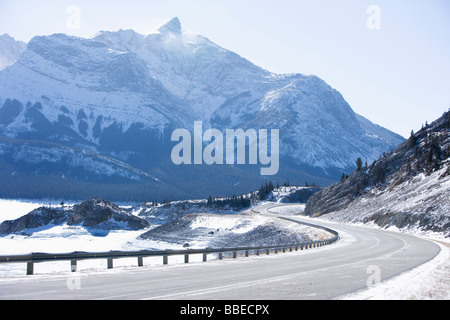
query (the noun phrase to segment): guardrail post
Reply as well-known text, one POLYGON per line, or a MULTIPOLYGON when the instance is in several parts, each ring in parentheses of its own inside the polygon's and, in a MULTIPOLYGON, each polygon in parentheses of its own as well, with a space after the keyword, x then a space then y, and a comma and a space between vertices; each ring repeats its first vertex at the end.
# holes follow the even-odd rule
POLYGON ((113 259, 114 258, 110 257, 108 258, 107 259, 107 268, 109 269, 113 269, 113 259))
POLYGON ((233 257, 235 260, 237 256, 237 252, 235 251, 233 251, 233 257))
POLYGON ((256 251, 256 256, 259 256, 260 252, 260 251, 258 248, 256 251))
POLYGON ((167 265, 168 263, 168 257, 169 256, 165 255, 163 257, 163 265, 167 265))
POLYGON ((77 260, 71 260, 71 272, 76 272, 77 270, 77 260))
POLYGON ((33 275, 34 267, 34 263, 32 262, 27 262, 27 275, 33 275))
POLYGON ((223 259, 223 253, 221 252, 219 252, 219 258, 218 256, 219 260, 221 260, 223 259))
POLYGON ((249 256, 249 252, 247 249, 245 252, 245 257, 248 257, 249 256))
POLYGON ((141 256, 139 257, 138 258, 138 267, 142 267, 143 265, 143 257, 141 256))
POLYGON ((270 249, 266 249, 266 254, 269 255, 270 251, 270 249))
POLYGON ((206 262, 207 260, 207 255, 205 252, 203 255, 203 262, 206 262))
POLYGON ((187 254, 186 253, 184 261, 186 264, 189 263, 189 255, 187 254))

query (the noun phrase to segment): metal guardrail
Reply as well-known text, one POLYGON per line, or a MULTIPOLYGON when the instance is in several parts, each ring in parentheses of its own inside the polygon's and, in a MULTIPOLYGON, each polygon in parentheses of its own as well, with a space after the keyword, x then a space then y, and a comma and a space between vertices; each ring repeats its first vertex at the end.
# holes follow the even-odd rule
POLYGON ((242 252, 247 257, 252 253, 259 256, 261 252, 268 255, 272 252, 277 253, 280 251, 285 252, 288 250, 289 252, 313 248, 331 244, 339 240, 339 234, 335 231, 324 227, 301 222, 289 218, 279 217, 282 219, 307 225, 327 231, 334 235, 334 237, 324 240, 311 241, 302 243, 281 245, 274 245, 251 247, 217 248, 195 249, 174 250, 154 251, 150 250, 132 251, 87 252, 57 253, 33 253, 21 255, 0 256, 0 263, 27 263, 27 275, 32 275, 34 271, 34 263, 52 262, 59 261, 71 261, 71 271, 75 272, 77 268, 77 261, 99 259, 107 259, 107 269, 113 269, 113 259, 128 258, 137 258, 139 267, 143 267, 143 259, 146 257, 163 257, 163 265, 168 264, 168 256, 184 255, 184 262, 189 264, 189 255, 199 254, 203 254, 203 261, 206 262, 208 254, 218 254, 218 259, 222 261, 224 253, 232 253, 232 258, 237 258, 238 252, 242 252))
POLYGON ((274 251, 276 253, 280 252, 304 250, 321 246, 328 245, 338 240, 338 236, 325 240, 315 241, 298 244, 271 246, 249 247, 223 248, 192 249, 182 250, 148 251, 150 250, 132 251, 114 251, 94 253, 90 252, 56 253, 33 253, 24 255, 0 256, 0 263, 27 263, 27 275, 33 275, 34 263, 61 261, 71 261, 71 271, 76 272, 77 261, 99 259, 107 259, 107 269, 113 269, 113 259, 128 258, 137 258, 139 267, 143 267, 143 258, 159 256, 163 257, 163 264, 168 264, 168 256, 185 255, 184 263, 189 263, 189 255, 199 254, 203 254, 203 261, 206 262, 208 254, 218 254, 218 260, 223 259, 223 254, 228 252, 232 253, 232 258, 237 258, 238 252, 243 252, 247 258, 252 251, 257 255, 265 252, 267 255, 274 251))

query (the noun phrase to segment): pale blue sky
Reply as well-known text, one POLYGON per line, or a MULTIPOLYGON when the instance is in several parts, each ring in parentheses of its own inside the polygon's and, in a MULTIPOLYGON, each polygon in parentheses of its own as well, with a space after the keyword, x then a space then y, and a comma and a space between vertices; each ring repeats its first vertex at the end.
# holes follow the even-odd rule
POLYGON ((322 78, 341 93, 355 111, 374 122, 405 136, 413 129, 417 131, 425 121, 432 122, 450 107, 450 1, 444 0, 261 0, 137 0, 118 1, 52 0, 0 0, 0 34, 7 33, 19 40, 28 41, 34 36, 61 33, 89 37, 101 30, 132 29, 143 34, 150 33, 175 16, 180 18, 184 30, 204 35, 221 46, 237 53, 271 72, 314 74, 322 78), (67 10, 71 4, 80 7, 81 29, 69 29, 67 23, 70 16, 67 10), (370 30, 366 23, 372 16, 367 10, 371 4, 380 8, 380 29, 370 30))

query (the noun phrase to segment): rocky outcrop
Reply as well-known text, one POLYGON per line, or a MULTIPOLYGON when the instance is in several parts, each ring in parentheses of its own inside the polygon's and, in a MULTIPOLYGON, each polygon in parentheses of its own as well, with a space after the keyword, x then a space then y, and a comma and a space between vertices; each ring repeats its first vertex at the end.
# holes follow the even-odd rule
POLYGON ((310 197, 319 191, 323 189, 322 188, 312 187, 307 187, 299 189, 298 189, 289 193, 290 194, 284 195, 277 201, 280 203, 307 203, 310 197))
POLYGON ((267 216, 248 214, 230 214, 226 215, 210 214, 202 214, 189 214, 174 220, 166 224, 146 232, 140 236, 140 239, 158 241, 162 241, 192 247, 196 246, 212 248, 224 248, 288 244, 301 243, 307 241, 320 240, 332 237, 328 232, 315 228, 285 220, 267 216))
POLYGON ((130 214, 130 213, 114 204, 102 199, 92 199, 72 206, 55 208, 49 207, 41 207, 32 211, 26 215, 15 220, 3 222, 0 226, 0 235, 15 233, 22 233, 29 234, 38 231, 43 228, 47 228, 53 226, 66 224, 70 226, 80 226, 88 228, 107 230, 138 230, 146 228, 150 226, 149 222, 143 219, 130 214))
POLYGON ((26 215, 14 220, 4 221, 0 226, 0 235, 15 233, 21 233, 27 230, 31 233, 36 230, 44 226, 53 225, 58 225, 62 224, 66 222, 68 218, 68 213, 64 209, 60 208, 54 208, 42 207, 32 211, 26 215))

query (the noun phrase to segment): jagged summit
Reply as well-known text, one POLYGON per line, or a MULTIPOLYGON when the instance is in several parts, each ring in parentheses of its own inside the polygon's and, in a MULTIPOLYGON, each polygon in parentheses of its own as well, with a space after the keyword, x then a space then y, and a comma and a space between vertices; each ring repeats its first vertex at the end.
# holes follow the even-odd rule
POLYGON ((0 71, 7 67, 13 65, 19 58, 25 49, 27 44, 21 41, 17 41, 12 37, 8 34, 4 33, 6 34, 0 35, 0 71))
POLYGON ((180 21, 177 16, 158 29, 161 34, 169 33, 180 34, 182 33, 182 29, 180 21))

